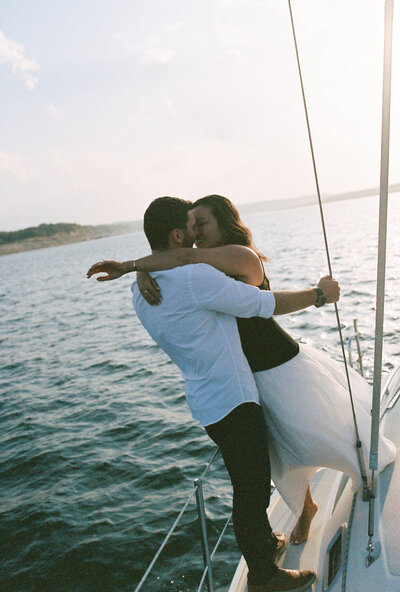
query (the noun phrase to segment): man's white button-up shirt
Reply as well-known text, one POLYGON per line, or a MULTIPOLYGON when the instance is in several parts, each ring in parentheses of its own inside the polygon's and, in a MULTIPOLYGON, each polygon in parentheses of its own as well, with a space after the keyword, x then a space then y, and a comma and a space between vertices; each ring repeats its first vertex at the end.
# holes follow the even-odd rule
POLYGON ((235 317, 246 317, 259 316, 267 318, 273 315, 275 302, 273 293, 233 280, 211 266, 204 264, 195 264, 179 267, 171 270, 155 272, 151 274, 157 281, 161 290, 162 302, 157 306, 150 306, 141 295, 135 281, 132 285, 133 304, 140 321, 151 336, 181 370, 185 383, 186 397, 193 417, 204 426, 218 422, 242 402, 259 402, 256 385, 252 373, 242 350, 235 317))

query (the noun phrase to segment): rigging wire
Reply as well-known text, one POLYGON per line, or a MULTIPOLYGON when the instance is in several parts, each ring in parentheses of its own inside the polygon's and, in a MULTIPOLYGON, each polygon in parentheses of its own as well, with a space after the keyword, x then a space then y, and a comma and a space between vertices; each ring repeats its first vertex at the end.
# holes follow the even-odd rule
MULTIPOLYGON (((333 278, 326 228, 320 192, 318 176, 313 145, 310 125, 306 100, 297 42, 294 22, 291 4, 291 0, 288 0, 289 9, 294 43, 304 107, 312 160, 318 200, 323 233, 329 273, 333 278)), ((364 498, 366 501, 369 497, 368 483, 362 449, 362 443, 360 439, 354 403, 344 345, 338 307, 336 302, 334 304, 337 323, 340 339, 343 358, 351 405, 356 436, 356 449, 359 466, 364 487, 364 498)))

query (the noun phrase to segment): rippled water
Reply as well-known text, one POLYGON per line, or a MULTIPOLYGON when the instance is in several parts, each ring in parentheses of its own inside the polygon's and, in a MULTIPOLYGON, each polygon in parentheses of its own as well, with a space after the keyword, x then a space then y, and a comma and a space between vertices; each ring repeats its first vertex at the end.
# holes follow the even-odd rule
MULTIPOLYGON (((149 252, 143 234, 128 235, 7 256, 0 258, 1 285, 0 290, 1 398, 0 402, 1 542, 1 590, 12 591, 132 592, 188 495, 194 478, 199 476, 215 448, 198 425, 190 420, 179 372, 142 329, 132 309, 129 276, 106 284, 86 280, 85 272, 92 263, 103 258, 130 259, 149 252)), ((363 336, 364 362, 369 378, 372 374, 378 204, 375 197, 328 204, 325 211, 334 274, 342 284, 341 321, 346 327, 357 316, 363 336)), ((274 289, 298 289, 312 285, 327 269, 316 206, 245 217, 259 246, 269 257, 268 271, 274 289)), ((196 591, 202 563, 194 503, 162 555, 145 590, 196 591)), ((400 361, 398 334, 400 311, 400 194, 390 195, 385 328, 384 369, 386 373, 400 361)), ((339 358, 338 336, 332 306, 300 312, 279 320, 296 338, 305 340, 339 358)), ((210 538, 214 542, 231 507, 230 486, 220 460, 205 491, 210 524, 210 538)), ((215 579, 220 588, 228 585, 239 556, 230 527, 217 557, 215 579)))

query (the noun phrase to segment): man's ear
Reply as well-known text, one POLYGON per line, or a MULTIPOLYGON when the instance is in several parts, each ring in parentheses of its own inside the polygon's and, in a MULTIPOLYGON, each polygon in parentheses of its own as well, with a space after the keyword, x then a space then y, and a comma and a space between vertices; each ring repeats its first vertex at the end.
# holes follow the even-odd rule
POLYGON ((171 231, 170 235, 170 239, 173 243, 178 245, 182 244, 185 235, 184 230, 177 228, 176 228, 171 231))

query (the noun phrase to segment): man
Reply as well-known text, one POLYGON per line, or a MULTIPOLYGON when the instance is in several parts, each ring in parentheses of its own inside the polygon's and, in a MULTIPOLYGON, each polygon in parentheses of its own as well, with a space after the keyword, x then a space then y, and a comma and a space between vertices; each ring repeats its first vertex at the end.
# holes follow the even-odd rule
MULTIPOLYGON (((208 434, 219 446, 233 486, 233 520, 236 540, 249 568, 248 581, 248 592, 298 591, 306 590, 315 579, 315 573, 309 570, 297 571, 278 569, 273 561, 276 550, 282 543, 272 532, 266 512, 270 494, 270 470, 266 428, 254 379, 242 350, 235 317, 270 316, 275 313, 284 314, 316 304, 317 294, 314 289, 294 292, 267 292, 229 278, 209 265, 197 264, 154 273, 164 297, 161 306, 151 307, 140 294, 135 282, 132 287, 133 302, 137 315, 150 335, 179 367, 184 378, 187 400, 193 416, 206 430, 208 434)), ((191 228, 190 203, 176 198, 164 197, 153 201, 145 212, 144 230, 153 252, 190 246, 194 242, 191 228)), ((134 262, 104 262, 92 265, 87 277, 99 272, 109 273, 104 279, 113 279, 137 268, 134 262)), ((319 284, 328 303, 339 299, 339 288, 336 281, 324 278, 319 284)))

